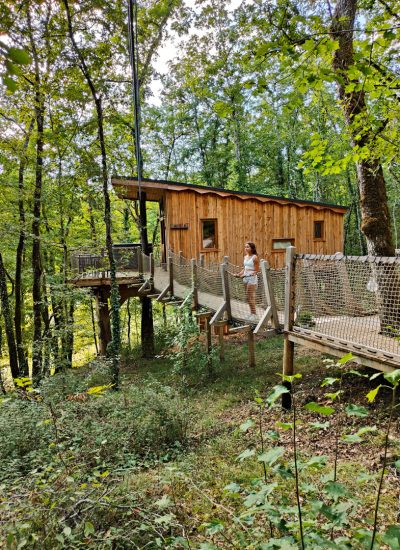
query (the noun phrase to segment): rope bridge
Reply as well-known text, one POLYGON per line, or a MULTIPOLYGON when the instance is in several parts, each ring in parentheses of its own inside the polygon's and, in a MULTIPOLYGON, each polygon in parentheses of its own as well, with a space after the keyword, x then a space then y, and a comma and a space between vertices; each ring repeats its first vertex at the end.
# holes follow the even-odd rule
MULTIPOLYGON (((203 260, 188 259, 179 254, 169 252, 167 265, 162 265, 160 261, 154 260, 155 266, 153 284, 155 289, 161 291, 157 297, 157 301, 171 301, 174 297, 183 300, 182 304, 192 302, 195 307, 203 307, 214 313, 210 321, 211 326, 224 318, 229 321, 248 322, 251 312, 246 296, 245 286, 241 278, 236 277, 242 268, 229 263, 226 256, 223 263, 205 266, 203 260)), ((273 270, 269 268, 268 262, 261 260, 261 273, 257 274, 258 282, 255 298, 256 312, 250 321, 255 327, 255 333, 268 326, 275 331, 280 328, 279 320, 279 312, 276 306, 272 276, 276 280, 281 279, 281 287, 284 283, 284 271, 280 270, 272 275, 273 270)), ((283 320, 283 306, 280 315, 283 320)))
POLYGON ((287 250, 286 285, 285 295, 286 299, 284 325, 286 337, 290 341, 318 349, 334 355, 341 355, 351 352, 359 362, 380 370, 389 370, 400 367, 400 257, 358 257, 339 254, 329 256, 302 254, 295 254, 294 247, 287 250))

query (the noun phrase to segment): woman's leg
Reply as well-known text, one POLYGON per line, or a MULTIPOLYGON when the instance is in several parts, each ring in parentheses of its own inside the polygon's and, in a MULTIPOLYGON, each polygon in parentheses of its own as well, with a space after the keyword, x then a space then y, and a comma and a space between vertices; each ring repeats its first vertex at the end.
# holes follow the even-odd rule
POLYGON ((251 314, 256 314, 256 291, 257 285, 247 284, 246 287, 246 298, 249 305, 251 314))

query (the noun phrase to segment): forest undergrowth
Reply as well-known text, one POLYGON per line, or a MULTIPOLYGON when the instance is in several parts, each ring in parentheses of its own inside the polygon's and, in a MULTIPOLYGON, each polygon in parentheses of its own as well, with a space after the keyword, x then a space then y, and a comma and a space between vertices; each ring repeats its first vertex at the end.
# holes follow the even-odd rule
POLYGON ((152 360, 142 360, 135 350, 125 352, 121 391, 111 391, 107 365, 98 359, 85 367, 53 376, 42 385, 39 392, 23 389, 1 399, 0 436, 0 547, 12 549, 117 548, 189 548, 207 550, 222 548, 275 549, 316 548, 400 548, 400 414, 393 388, 400 381, 397 375, 391 379, 354 365, 344 358, 340 365, 313 351, 298 348, 296 360, 296 378, 281 380, 282 341, 279 337, 256 341, 257 366, 248 368, 246 343, 239 337, 230 338, 225 350, 225 361, 220 363, 217 348, 211 355, 212 365, 204 353, 204 342, 185 326, 176 333, 174 343, 152 360), (287 391, 284 382, 292 382, 293 411, 282 410, 280 396, 287 391))

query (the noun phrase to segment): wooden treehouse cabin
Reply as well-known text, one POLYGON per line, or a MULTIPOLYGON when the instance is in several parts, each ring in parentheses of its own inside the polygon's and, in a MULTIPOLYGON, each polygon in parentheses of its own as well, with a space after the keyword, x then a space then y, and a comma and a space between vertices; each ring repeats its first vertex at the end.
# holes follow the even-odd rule
MULTIPOLYGON (((248 309, 243 282, 235 276, 243 262, 245 241, 255 241, 262 262, 257 293, 257 312, 254 333, 272 326, 271 330, 277 330, 282 325, 284 296, 276 290, 284 287, 285 250, 294 245, 300 253, 321 254, 334 254, 343 250, 343 219, 347 209, 341 206, 234 191, 189 184, 145 179, 139 184, 137 180, 114 177, 111 182, 120 199, 137 200, 141 194, 142 200, 158 203, 160 220, 159 235, 160 248, 149 255, 144 254, 139 244, 116 244, 114 248, 121 304, 129 297, 150 297, 166 303, 184 303, 190 298, 196 308, 201 306, 208 310, 210 324, 235 321, 244 324, 248 318, 248 309)), ((106 254, 88 252, 74 255, 72 265, 75 274, 73 282, 76 286, 89 288, 96 297, 101 353, 105 352, 111 337, 109 309, 110 277, 106 254)))
MULTIPOLYGON (((271 266, 276 268, 283 267, 285 263, 285 249, 289 246, 295 246, 299 253, 324 254, 332 254, 343 251, 343 243, 344 239, 343 222, 347 207, 302 200, 298 200, 253 193, 234 191, 191 184, 146 179, 141 182, 141 191, 148 201, 158 202, 160 206, 162 252, 165 260, 169 249, 176 253, 181 252, 185 258, 198 258, 200 254, 204 254, 206 264, 210 262, 220 262, 223 256, 228 256, 232 264, 241 265, 243 261, 245 241, 255 241, 260 258, 267 258, 271 266)), ((137 179, 114 177, 111 182, 119 198, 135 200, 139 198, 139 185, 137 179)))

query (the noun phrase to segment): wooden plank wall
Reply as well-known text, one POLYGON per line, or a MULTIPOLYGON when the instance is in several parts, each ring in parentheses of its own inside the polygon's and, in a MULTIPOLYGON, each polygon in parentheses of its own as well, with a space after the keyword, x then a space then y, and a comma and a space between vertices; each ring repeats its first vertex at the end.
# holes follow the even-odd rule
POLYGON ((255 241, 260 257, 268 259, 272 267, 284 267, 285 251, 272 251, 272 239, 293 239, 298 253, 332 254, 343 251, 343 228, 344 212, 337 211, 321 206, 302 205, 294 203, 282 204, 273 201, 263 202, 253 199, 244 200, 234 196, 224 198, 213 194, 200 194, 189 190, 177 192, 167 191, 165 195, 166 235, 167 243, 175 252, 182 251, 185 258, 198 258, 200 253, 205 253, 207 261, 219 262, 224 255, 229 256, 231 262, 239 265, 243 263, 244 245, 246 241, 255 241), (218 250, 202 250, 201 219, 216 219, 218 224, 218 250), (324 239, 319 240, 314 239, 314 221, 324 221, 324 239), (171 224, 188 224, 189 229, 171 229, 171 224))

